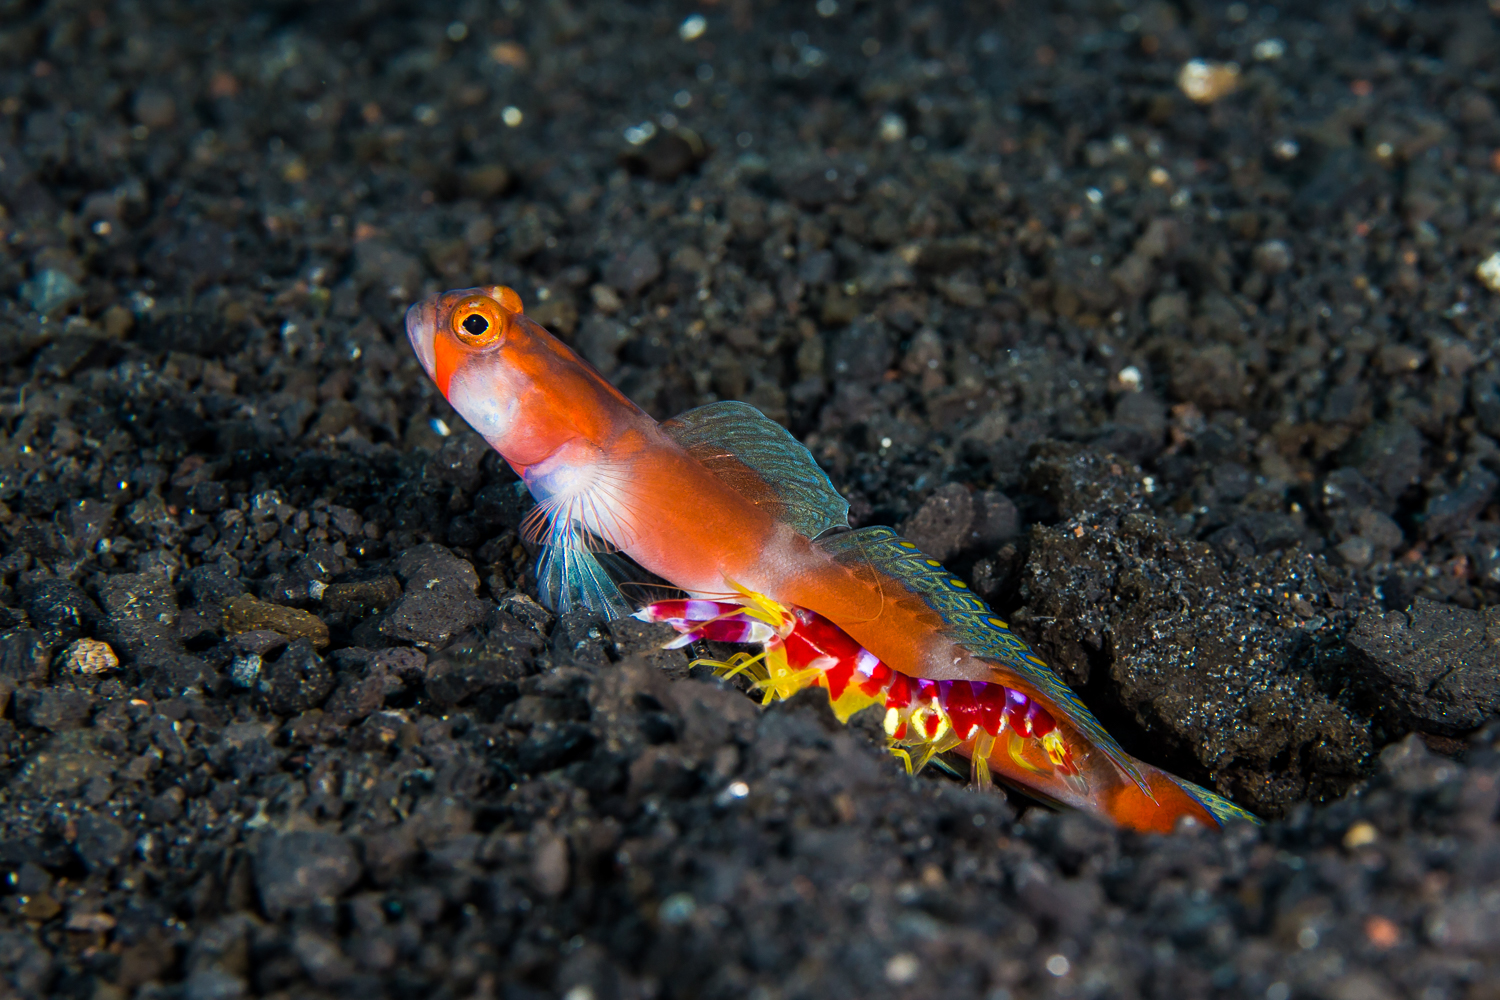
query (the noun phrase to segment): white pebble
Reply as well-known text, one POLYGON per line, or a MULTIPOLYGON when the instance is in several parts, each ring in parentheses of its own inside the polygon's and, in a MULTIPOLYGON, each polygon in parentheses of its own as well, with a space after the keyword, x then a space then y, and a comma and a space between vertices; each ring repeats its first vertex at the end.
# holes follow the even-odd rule
POLYGON ((700 14, 693 14, 686 18, 680 25, 678 30, 680 38, 684 41, 693 41, 702 36, 706 30, 706 19, 700 14))
POLYGON ((1236 62, 1222 63, 1196 59, 1183 64, 1177 79, 1178 87, 1194 102, 1206 104, 1216 101, 1237 89, 1240 67, 1236 62))
POLYGON ((1500 252, 1496 252, 1479 264, 1476 270, 1476 275, 1485 286, 1493 292, 1500 293, 1500 252))
POLYGON ((102 641, 91 639, 80 639, 71 645, 66 652, 66 664, 69 669, 77 673, 92 675, 104 674, 116 670, 119 665, 119 659, 109 644, 102 641))

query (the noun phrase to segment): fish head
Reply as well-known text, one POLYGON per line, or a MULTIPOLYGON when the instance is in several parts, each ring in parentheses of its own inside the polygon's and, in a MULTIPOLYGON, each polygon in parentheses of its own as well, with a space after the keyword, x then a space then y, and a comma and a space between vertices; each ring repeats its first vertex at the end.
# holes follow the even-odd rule
POLYGON ((407 334, 415 354, 429 376, 457 412, 518 470, 544 460, 569 441, 598 439, 605 399, 631 406, 595 370, 533 320, 524 315, 521 297, 505 285, 454 290, 434 295, 411 306, 406 315, 407 334))
POLYGON ((482 366, 486 359, 500 353, 517 316, 523 315, 522 300, 513 289, 503 286, 454 290, 431 296, 411 306, 406 314, 406 329, 412 348, 426 371, 446 397, 449 393, 453 377, 474 362, 482 366))

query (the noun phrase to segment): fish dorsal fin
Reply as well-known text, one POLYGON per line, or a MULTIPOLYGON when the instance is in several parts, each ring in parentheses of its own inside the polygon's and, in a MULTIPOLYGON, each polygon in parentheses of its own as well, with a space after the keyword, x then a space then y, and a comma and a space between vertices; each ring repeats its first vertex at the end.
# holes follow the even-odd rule
POLYGON ((811 455, 786 429, 748 404, 735 401, 721 401, 687 411, 661 424, 664 431, 689 453, 734 490, 808 538, 816 538, 831 529, 847 528, 849 506, 811 455))
POLYGON ((1131 759, 1066 684, 961 580, 888 527, 868 527, 831 536, 816 543, 842 564, 868 567, 898 582, 942 618, 947 636, 980 658, 1012 672, 1046 696, 1074 728, 1110 759, 1122 772, 1150 795, 1149 788, 1131 759))

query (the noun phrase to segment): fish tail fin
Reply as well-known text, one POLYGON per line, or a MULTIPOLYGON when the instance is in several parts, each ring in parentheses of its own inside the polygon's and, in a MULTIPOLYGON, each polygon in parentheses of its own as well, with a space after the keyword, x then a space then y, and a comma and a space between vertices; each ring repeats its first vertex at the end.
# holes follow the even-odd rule
POLYGON ((1226 799, 1191 782, 1177 777, 1151 765, 1137 761, 1136 765, 1153 793, 1148 795, 1132 782, 1121 781, 1103 795, 1099 804, 1108 816, 1121 825, 1144 832, 1169 833, 1188 820, 1213 829, 1220 829, 1232 822, 1248 822, 1259 825, 1259 819, 1226 799))
POLYGON ((1221 828, 1232 822, 1247 822, 1257 825, 1263 825, 1263 821, 1251 813, 1227 799, 1192 782, 1172 775, 1166 775, 1190 797, 1203 807, 1218 823, 1221 828))

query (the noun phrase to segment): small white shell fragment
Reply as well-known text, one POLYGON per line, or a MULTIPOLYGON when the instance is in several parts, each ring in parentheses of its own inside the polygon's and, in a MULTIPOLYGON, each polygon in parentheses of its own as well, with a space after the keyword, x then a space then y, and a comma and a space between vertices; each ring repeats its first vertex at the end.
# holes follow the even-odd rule
POLYGON ((1217 62, 1199 59, 1194 59, 1184 64, 1178 74, 1177 85, 1192 100, 1201 104, 1210 104, 1232 93, 1239 86, 1240 66, 1233 62, 1217 62))
POLYGON ((907 123, 901 115, 894 112, 890 112, 883 115, 879 121, 878 130, 880 138, 886 142, 898 142, 904 140, 907 134, 907 123))
POLYGON ((706 19, 700 14, 692 14, 681 23, 678 30, 679 36, 683 41, 694 41, 705 33, 707 25, 706 19))
POLYGON ((119 666, 119 659, 109 644, 99 640, 85 638, 78 640, 69 647, 65 654, 65 667, 74 672, 89 675, 98 675, 116 670, 119 666))
POLYGON ((1500 251, 1497 251, 1478 265, 1475 274, 1485 286, 1493 292, 1500 293, 1500 251))

